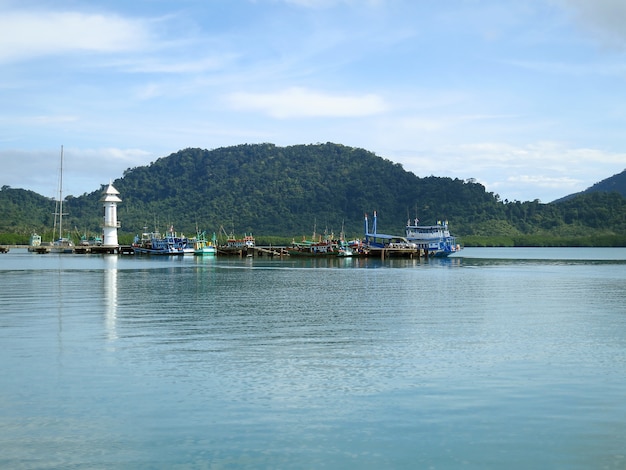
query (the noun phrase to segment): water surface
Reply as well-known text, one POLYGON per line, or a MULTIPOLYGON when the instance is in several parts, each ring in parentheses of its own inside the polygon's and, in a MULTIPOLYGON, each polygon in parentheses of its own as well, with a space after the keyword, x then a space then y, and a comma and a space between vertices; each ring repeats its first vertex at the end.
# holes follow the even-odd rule
POLYGON ((0 342, 0 449, 0 466, 10 468, 626 468, 626 249, 469 249, 459 257, 442 260, 309 260, 252 258, 154 258, 77 255, 34 255, 18 249, 0 257, 0 342))

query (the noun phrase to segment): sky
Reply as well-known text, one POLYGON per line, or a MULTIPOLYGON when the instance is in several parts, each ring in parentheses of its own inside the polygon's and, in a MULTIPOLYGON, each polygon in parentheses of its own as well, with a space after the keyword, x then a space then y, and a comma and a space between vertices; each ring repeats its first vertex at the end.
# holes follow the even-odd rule
POLYGON ((91 192, 123 175, 125 170, 150 163, 185 148, 212 149, 242 144, 269 143, 282 146, 331 142, 366 149, 422 177, 437 176, 477 181, 505 201, 551 201, 587 188, 626 169, 626 3, 622 0, 448 0, 442 3, 425 0, 0 0, 0 186, 28 189, 48 197, 57 197, 62 146, 63 150, 63 194, 76 196, 91 192))

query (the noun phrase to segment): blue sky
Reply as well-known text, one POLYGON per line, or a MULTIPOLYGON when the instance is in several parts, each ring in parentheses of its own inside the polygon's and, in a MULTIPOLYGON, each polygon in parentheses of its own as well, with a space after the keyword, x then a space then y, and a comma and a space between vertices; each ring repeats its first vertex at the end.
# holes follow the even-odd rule
POLYGON ((65 0, 0 1, 0 185, 33 190, 53 198, 57 191, 60 148, 64 146, 64 193, 78 196, 123 175, 125 169, 143 165, 187 147, 215 148, 246 143, 270 142, 280 146, 330 142, 367 149, 421 176, 445 176, 478 181, 503 199, 549 201, 580 190, 626 169, 626 3, 621 0, 528 0, 521 2, 454 0, 439 2, 420 0, 151 0, 115 1, 65 0))

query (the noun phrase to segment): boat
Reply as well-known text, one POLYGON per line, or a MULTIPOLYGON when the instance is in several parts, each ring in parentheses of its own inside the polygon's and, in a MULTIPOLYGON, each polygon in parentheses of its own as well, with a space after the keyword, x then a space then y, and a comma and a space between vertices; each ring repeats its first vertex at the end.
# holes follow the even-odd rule
POLYGON ((102 246, 103 242, 102 237, 96 236, 98 235, 94 235, 88 236, 85 232, 80 238, 80 240, 79 245, 84 247, 87 246, 102 246))
POLYGON ((221 254, 243 256, 252 256, 256 245, 255 239, 251 233, 250 234, 244 233, 243 238, 237 238, 231 231, 231 234, 227 234, 224 228, 220 227, 221 232, 226 236, 226 243, 219 246, 216 250, 221 254))
POLYGON ((456 243, 456 238, 451 235, 448 226, 448 221, 437 221, 437 225, 419 225, 419 219, 415 218, 412 224, 410 219, 407 221, 405 238, 410 242, 415 244, 429 256, 442 257, 446 257, 461 250, 460 245, 456 243))
MULTIPOLYGON (((342 239, 334 240, 332 235, 321 238, 317 241, 303 239, 300 243, 293 240, 291 246, 288 250, 288 254, 291 256, 312 257, 351 257, 355 254, 349 244, 342 239)), ((313 239, 315 239, 315 235, 314 233, 313 239)))
POLYGON ((75 247, 74 242, 70 238, 66 237, 61 237, 52 242, 52 243, 49 247, 49 253, 62 253, 69 254, 74 253, 75 247))
POLYGON ((43 248, 42 245, 42 237, 36 233, 34 231, 31 235, 29 242, 28 251, 31 252, 42 252, 47 251, 44 246, 43 248))
POLYGON ((410 219, 405 228, 405 237, 400 236, 377 233, 377 215, 375 210, 374 212, 372 231, 370 232, 368 218, 366 214, 365 219, 365 243, 370 250, 392 250, 393 253, 400 255, 410 254, 415 252, 419 253, 423 252, 427 256, 442 257, 446 257, 461 250, 460 245, 456 243, 456 238, 450 234, 447 221, 444 222, 438 221, 436 225, 419 225, 419 219, 415 218, 412 224, 410 219))
POLYGON ((75 246, 71 238, 63 236, 63 216, 68 214, 63 214, 63 146, 61 146, 61 158, 59 184, 59 197, 56 204, 55 217, 55 226, 52 234, 56 233, 57 220, 58 222, 58 238, 50 243, 46 248, 49 253, 74 253, 74 248, 75 246))
POLYGON ((346 242, 342 240, 340 240, 338 245, 338 249, 337 256, 340 257, 352 257, 356 254, 350 245, 346 242))
POLYGON ((226 242, 226 247, 233 249, 254 248, 255 246, 255 240, 251 233, 249 236, 248 234, 244 234, 244 237, 238 239, 231 235, 226 242))
POLYGON ((215 255, 217 251, 216 246, 216 236, 214 233, 211 241, 206 240, 206 234, 203 230, 203 232, 198 232, 196 236, 192 241, 194 249, 194 254, 199 256, 210 255, 208 256, 215 255))
POLYGON ((141 255, 177 255, 194 254, 195 250, 192 242, 182 234, 178 235, 174 230, 172 226, 164 237, 158 231, 152 232, 143 232, 140 239, 137 235, 132 245, 133 253, 141 255))

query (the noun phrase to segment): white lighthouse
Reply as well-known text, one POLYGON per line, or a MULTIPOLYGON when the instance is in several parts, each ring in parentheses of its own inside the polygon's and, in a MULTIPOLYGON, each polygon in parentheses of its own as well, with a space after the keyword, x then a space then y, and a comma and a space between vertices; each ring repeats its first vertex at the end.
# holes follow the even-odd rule
POLYGON ((119 197, 119 193, 110 183, 105 191, 103 196, 100 201, 103 203, 104 211, 103 240, 103 246, 119 247, 118 239, 117 230, 121 225, 117 218, 117 204, 123 201, 119 197))

